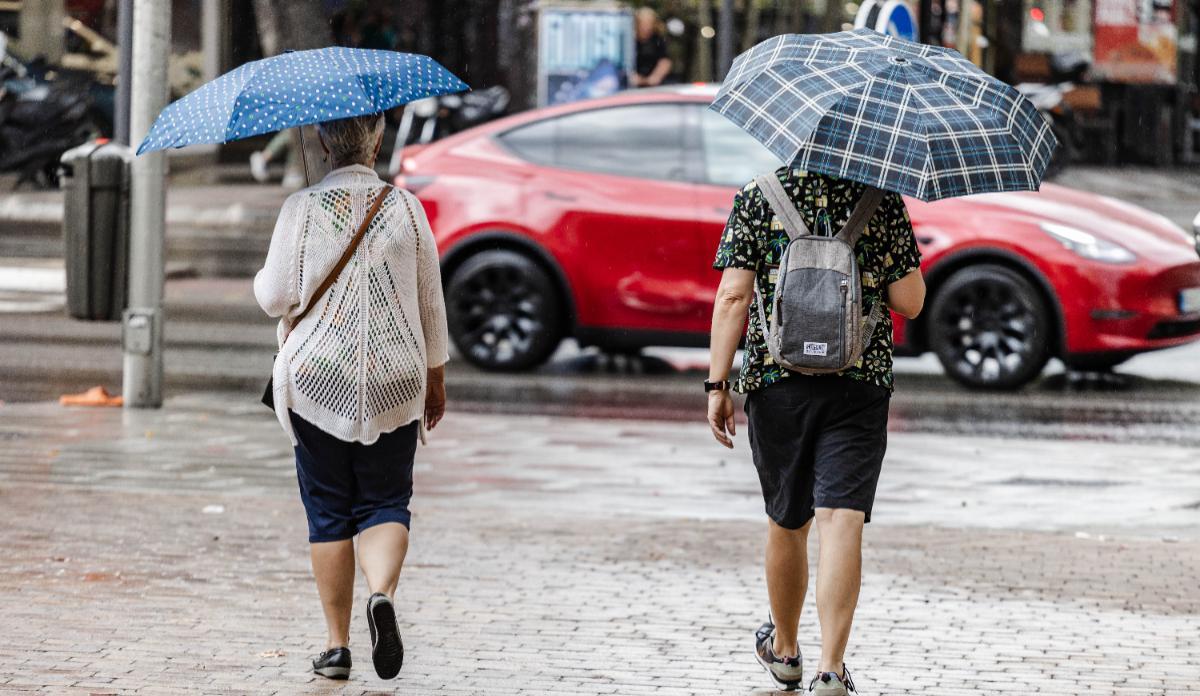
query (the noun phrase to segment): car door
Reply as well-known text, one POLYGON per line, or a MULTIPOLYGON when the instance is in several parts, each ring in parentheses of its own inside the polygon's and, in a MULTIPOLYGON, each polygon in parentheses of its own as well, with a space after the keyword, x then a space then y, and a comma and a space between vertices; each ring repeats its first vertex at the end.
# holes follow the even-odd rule
POLYGON ((687 331, 706 310, 693 270, 700 261, 695 240, 696 185, 689 179, 684 104, 663 102, 602 107, 558 116, 503 134, 501 141, 524 158, 545 166, 530 181, 526 194, 532 227, 554 230, 552 243, 571 282, 576 302, 578 324, 585 336, 591 329, 672 332, 687 331))

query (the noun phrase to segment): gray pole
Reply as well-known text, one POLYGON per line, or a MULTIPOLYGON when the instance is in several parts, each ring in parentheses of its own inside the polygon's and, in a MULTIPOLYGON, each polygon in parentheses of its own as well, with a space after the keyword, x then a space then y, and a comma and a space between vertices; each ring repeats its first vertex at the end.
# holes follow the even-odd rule
POLYGON ((133 46, 133 0, 119 0, 118 13, 118 74, 117 78, 114 132, 114 141, 126 145, 130 144, 130 106, 133 46))
POLYGON ((718 79, 723 80, 731 67, 734 57, 734 47, 736 39, 736 31, 734 25, 734 0, 721 0, 718 27, 718 79))
MULTIPOLYGON (((129 306, 124 315, 124 369, 123 392, 125 406, 135 408, 156 408, 162 405, 163 359, 162 355, 164 268, 165 188, 166 160, 163 151, 134 158, 131 176, 131 222, 129 292, 129 306)), ((135 0, 133 38, 134 61, 132 75, 131 126, 132 143, 137 144, 145 137, 155 119, 167 103, 168 89, 167 65, 169 56, 171 3, 160 0, 135 0)))
POLYGON ((222 43, 225 14, 226 9, 224 0, 203 0, 201 10, 201 37, 204 77, 205 81, 210 81, 220 76, 223 66, 222 43))

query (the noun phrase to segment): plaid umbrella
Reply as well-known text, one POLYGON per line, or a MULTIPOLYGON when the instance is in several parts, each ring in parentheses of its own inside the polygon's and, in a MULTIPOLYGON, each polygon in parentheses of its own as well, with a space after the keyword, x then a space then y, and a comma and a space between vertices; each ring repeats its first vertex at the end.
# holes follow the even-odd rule
POLYGON ((928 201, 977 193, 1037 189, 1057 143, 1048 124, 1035 107, 1012 87, 988 75, 953 50, 913 43, 866 29, 819 35, 783 35, 764 41, 737 58, 711 108, 732 120, 793 167, 854 180, 928 201))

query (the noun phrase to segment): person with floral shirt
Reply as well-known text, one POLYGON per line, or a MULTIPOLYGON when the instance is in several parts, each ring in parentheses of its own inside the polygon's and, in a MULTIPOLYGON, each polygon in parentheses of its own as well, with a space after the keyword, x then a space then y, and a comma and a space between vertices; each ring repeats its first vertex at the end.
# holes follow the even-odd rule
MULTIPOLYGON (((776 365, 768 351, 757 303, 762 302, 769 323, 778 268, 790 238, 754 181, 737 194, 713 264, 723 273, 714 308, 708 393, 708 418, 715 440, 732 449, 735 426, 729 376, 734 356, 746 326, 744 359, 734 389, 745 394, 750 444, 769 519, 766 555, 766 573, 772 620, 756 632, 756 656, 781 687, 796 688, 803 673, 797 641, 798 626, 808 582, 807 537, 814 517, 821 535, 817 600, 823 651, 812 687, 815 694, 853 694, 853 687, 843 661, 860 585, 862 531, 870 515, 886 446, 888 408, 893 387, 891 314, 885 311, 857 365, 834 375, 803 375, 776 365)), ((918 247, 901 195, 888 192, 854 246, 862 282, 864 316, 880 301, 897 314, 914 319, 923 307, 925 292, 918 247)), ((849 218, 866 187, 861 183, 785 167, 775 172, 812 234, 835 235, 849 218)))

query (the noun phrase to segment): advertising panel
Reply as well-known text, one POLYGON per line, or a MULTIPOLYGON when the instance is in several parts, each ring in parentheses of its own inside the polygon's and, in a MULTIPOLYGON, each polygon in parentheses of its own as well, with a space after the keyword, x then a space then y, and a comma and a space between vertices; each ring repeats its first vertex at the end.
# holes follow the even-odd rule
POLYGON ((1175 16, 1177 0, 1095 0, 1094 51, 1095 59, 1093 71, 1100 79, 1112 82, 1136 84, 1175 84, 1177 77, 1177 64, 1178 35, 1175 16))
POLYGON ((625 88, 635 60, 633 11, 625 6, 591 3, 584 5, 558 5, 544 6, 539 10, 538 41, 539 52, 538 101, 540 106, 562 104, 585 99, 611 95, 625 88))

